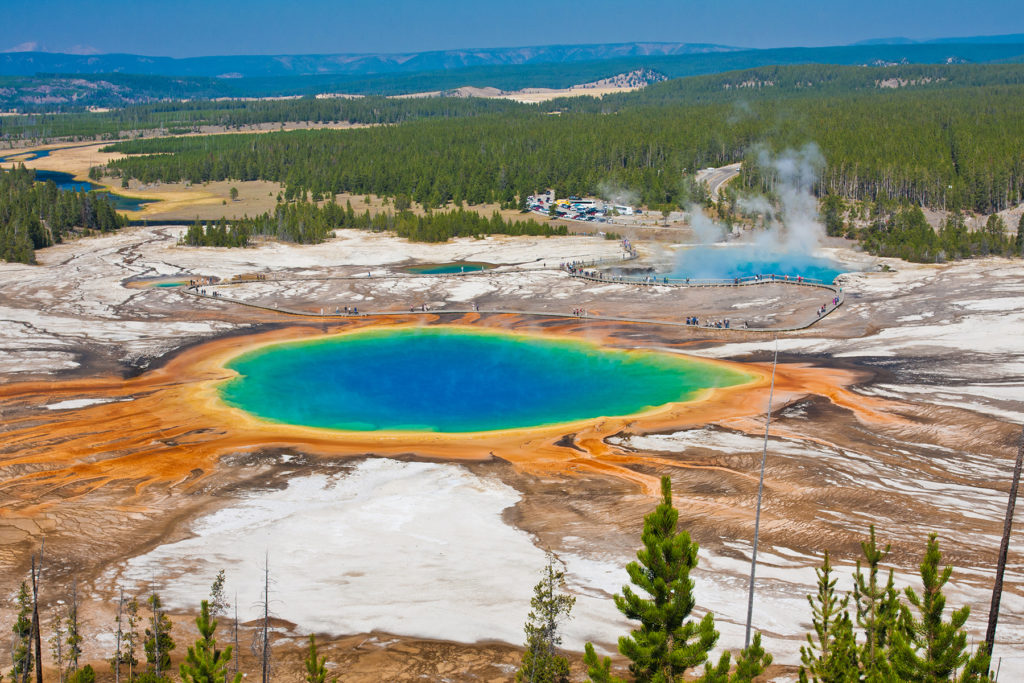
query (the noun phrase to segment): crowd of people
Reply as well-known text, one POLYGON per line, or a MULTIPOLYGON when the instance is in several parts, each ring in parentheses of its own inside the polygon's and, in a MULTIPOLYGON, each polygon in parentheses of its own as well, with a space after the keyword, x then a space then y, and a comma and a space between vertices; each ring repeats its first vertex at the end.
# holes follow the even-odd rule
POLYGON ((698 317, 694 316, 686 318, 686 325, 695 326, 701 326, 720 329, 730 329, 731 324, 730 319, 712 320, 708 320, 702 325, 698 317))
POLYGON ((817 316, 820 318, 826 314, 830 305, 833 309, 838 305, 839 301, 839 297, 835 295, 830 302, 822 304, 817 311, 817 316))

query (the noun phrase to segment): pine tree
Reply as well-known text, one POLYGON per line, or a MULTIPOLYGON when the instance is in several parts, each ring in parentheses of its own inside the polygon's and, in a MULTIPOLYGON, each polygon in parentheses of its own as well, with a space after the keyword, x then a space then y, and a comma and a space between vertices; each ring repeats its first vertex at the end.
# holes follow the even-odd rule
POLYGON ((123 635, 123 647, 121 657, 121 661, 127 665, 128 671, 128 682, 136 680, 138 661, 136 653, 139 641, 138 625, 139 625, 138 603, 136 597, 125 602, 125 620, 126 628, 123 635))
POLYGON ((814 596, 807 596, 812 609, 812 622, 817 641, 811 633, 807 634, 808 645, 801 648, 800 682, 813 681, 817 683, 842 683, 859 680, 855 638, 852 623, 848 611, 849 595, 839 598, 835 589, 837 579, 833 577, 829 554, 826 550, 822 567, 816 570, 818 581, 818 593, 814 596))
POLYGON ((569 666, 568 659, 555 653, 555 649, 563 641, 558 632, 560 622, 568 618, 575 603, 575 597, 558 592, 564 585, 564 572, 555 569, 555 556, 548 550, 541 581, 535 586, 529 616, 524 628, 526 635, 526 646, 516 678, 516 682, 541 683, 568 683, 569 666))
POLYGON ((85 666, 72 672, 67 678, 67 683, 95 683, 96 675, 91 665, 87 664, 85 666))
POLYGON ((1024 256, 1024 214, 1023 212, 1018 222, 1015 243, 1016 252, 1018 256, 1024 256))
POLYGON ((146 655, 148 673, 152 673, 157 680, 165 678, 170 666, 170 653, 176 646, 170 634, 172 622, 162 611, 162 604, 158 594, 154 592, 147 600, 150 607, 152 616, 150 626, 145 629, 145 635, 144 648, 146 655))
MULTIPOLYGON (((306 683, 326 683, 328 673, 326 667, 326 656, 320 657, 316 646, 314 634, 310 634, 309 639, 309 646, 305 663, 305 679, 306 683)), ((337 677, 331 682, 337 683, 337 677)))
POLYGON ((865 578, 861 561, 858 561, 855 573, 853 594, 856 610, 856 623, 864 632, 864 642, 858 649, 862 679, 868 683, 883 682, 894 680, 889 661, 888 652, 891 637, 899 615, 899 597, 894 585, 893 572, 891 568, 884 586, 880 584, 878 575, 881 561, 888 555, 891 547, 888 543, 884 549, 878 548, 873 524, 870 528, 869 540, 861 544, 868 572, 865 578))
POLYGON ((925 556, 919 568, 924 590, 920 596, 910 586, 903 591, 910 606, 902 605, 898 627, 892 635, 891 658, 894 672, 901 680, 928 683, 953 680, 979 682, 987 682, 989 659, 984 645, 972 657, 967 648, 967 635, 963 627, 971 609, 966 605, 951 613, 949 621, 943 621, 946 602, 942 589, 952 574, 952 565, 941 569, 941 554, 936 534, 932 533, 929 537, 925 556), (959 670, 967 666, 971 678, 957 677, 959 670), (917 619, 911 612, 911 606, 920 615, 917 619))
POLYGON ((125 602, 123 588, 121 588, 118 604, 118 611, 115 620, 116 627, 115 632, 115 655, 109 660, 115 679, 115 683, 120 683, 122 663, 124 662, 122 647, 124 640, 124 612, 125 602))
POLYGON ((64 649, 66 634, 64 627, 64 621, 58 609, 55 609, 51 621, 51 635, 49 639, 50 650, 52 658, 56 666, 60 683, 65 683, 66 674, 65 667, 64 649))
POLYGON ((762 673, 772 662, 772 656, 764 651, 761 642, 761 633, 755 633, 751 645, 740 653, 736 660, 736 667, 732 672, 731 655, 728 651, 723 652, 716 665, 712 666, 710 662, 706 663, 704 673, 695 680, 699 683, 750 683, 754 678, 762 673))
POLYGON ((750 683, 756 677, 762 674, 773 661, 772 655, 766 653, 761 643, 761 633, 755 633, 749 647, 742 650, 736 661, 736 667, 729 679, 729 683, 750 683))
MULTIPOLYGON (((714 626, 713 614, 709 613, 700 621, 688 620, 695 603, 690 572, 697 564, 698 545, 692 542, 688 533, 677 531, 678 511, 672 507, 671 479, 665 476, 661 482, 663 500, 652 513, 646 516, 642 538, 644 547, 637 552, 638 562, 630 562, 626 567, 632 583, 649 597, 643 597, 628 586, 623 586, 623 594, 614 598, 617 607, 628 619, 639 621, 641 626, 619 640, 619 652, 631 661, 630 670, 638 683, 678 680, 684 672, 705 662, 719 635, 714 626)), ((592 645, 587 643, 585 661, 592 681, 599 683, 621 680, 610 675, 610 658, 599 661, 592 645)))
POLYGON ((225 572, 222 568, 218 573, 214 581, 211 586, 210 597, 210 615, 215 618, 226 614, 227 610, 230 606, 224 591, 225 580, 226 580, 225 572))
POLYGON ((28 683, 34 664, 31 639, 32 635, 32 600, 27 583, 23 581, 20 587, 17 598, 18 613, 13 626, 12 653, 13 667, 10 673, 11 683, 28 683))
POLYGON ((77 580, 72 585, 72 592, 66 619, 67 668, 68 678, 78 670, 79 658, 81 654, 81 643, 83 639, 79 631, 77 593, 77 580))
MULTIPOLYGON (((200 615, 195 619, 200 636, 188 650, 185 661, 178 668, 183 683, 226 683, 228 679, 227 667, 231 660, 232 646, 223 651, 218 650, 214 635, 218 621, 211 618, 209 601, 202 600, 200 615)), ((231 683, 239 683, 242 678, 241 674, 236 674, 231 683)))

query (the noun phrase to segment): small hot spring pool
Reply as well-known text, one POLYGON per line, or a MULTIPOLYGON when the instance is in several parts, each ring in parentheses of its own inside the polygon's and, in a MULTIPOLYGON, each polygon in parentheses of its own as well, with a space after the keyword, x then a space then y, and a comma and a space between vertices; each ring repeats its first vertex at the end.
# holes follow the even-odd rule
POLYGON ((424 275, 441 274, 451 274, 469 272, 476 272, 489 269, 494 268, 494 264, 479 262, 447 262, 449 263, 426 264, 422 264, 405 267, 404 270, 409 273, 424 275))
POLYGON ((754 245, 730 245, 726 246, 698 246, 681 250, 671 271, 663 275, 676 279, 688 278, 695 279, 731 279, 759 276, 799 277, 831 284, 841 273, 848 272, 852 269, 828 258, 805 253, 790 253, 754 245))
POLYGON ((484 330, 442 326, 361 331, 333 337, 271 345, 237 356, 225 366, 239 374, 218 388, 225 403, 272 422, 349 431, 384 431, 478 432, 558 424, 599 417, 633 415, 665 404, 695 399, 706 389, 744 384, 755 376, 705 361, 660 352, 616 350, 581 341, 538 337, 484 330))

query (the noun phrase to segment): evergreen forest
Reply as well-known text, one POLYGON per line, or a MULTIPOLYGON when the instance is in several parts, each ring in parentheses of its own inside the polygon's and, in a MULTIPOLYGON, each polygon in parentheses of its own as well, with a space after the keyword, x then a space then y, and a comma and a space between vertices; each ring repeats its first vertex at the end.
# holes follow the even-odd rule
POLYGON ((941 87, 933 85, 940 76, 921 67, 901 75, 876 74, 875 79, 920 82, 919 87, 854 87, 865 78, 833 67, 819 67, 822 87, 803 90, 795 85, 811 67, 773 68, 758 76, 771 82, 781 70, 793 80, 778 93, 757 95, 758 87, 731 88, 730 97, 690 97, 690 90, 710 87, 667 82, 605 101, 584 98, 563 109, 500 105, 490 112, 473 103, 462 115, 452 108, 442 117, 414 115, 401 124, 356 130, 312 130, 253 135, 196 136, 120 142, 106 149, 132 156, 111 164, 110 171, 144 181, 272 180, 286 184, 289 198, 347 193, 408 196, 430 208, 451 202, 516 204, 524 195, 552 186, 560 196, 598 194, 608 184, 634 191, 648 207, 681 207, 694 200, 692 175, 700 168, 744 161, 743 187, 763 190, 769 170, 758 167, 761 153, 816 144, 825 158, 814 187, 819 195, 834 194, 849 200, 905 201, 928 207, 992 213, 1024 200, 1024 111, 1018 106, 1024 97, 1024 85, 1010 82, 1024 69, 989 67, 1002 77, 974 73, 941 87))
MULTIPOLYGON (((811 628, 800 651, 799 680, 821 683, 922 681, 927 682, 989 683, 994 680, 990 643, 969 643, 965 627, 971 607, 947 608, 944 591, 954 569, 944 563, 937 535, 929 534, 920 567, 920 593, 912 587, 897 588, 893 568, 885 566, 892 546, 879 543, 872 526, 853 574, 852 591, 842 594, 828 551, 817 573, 816 593, 807 596, 811 628)), ((673 504, 670 477, 664 476, 660 504, 645 517, 640 550, 624 570, 629 582, 612 599, 617 610, 636 627, 618 639, 619 666, 586 643, 582 667, 591 683, 665 683, 688 680, 710 683, 752 683, 774 663, 757 631, 747 646, 721 642, 713 611, 694 616, 697 598, 691 573, 698 565, 699 547, 687 531, 678 528, 679 513, 673 504), (710 657, 716 646, 724 647, 717 659, 710 657)), ((112 678, 130 683, 239 683, 243 675, 238 649, 240 631, 244 631, 263 681, 286 673, 272 665, 272 650, 290 638, 273 637, 269 568, 263 568, 264 592, 257 604, 263 616, 242 624, 225 590, 226 571, 217 574, 195 620, 197 637, 175 670, 173 624, 158 592, 150 589, 145 596, 120 595, 114 617, 105 630, 112 678)), ((56 587, 65 597, 54 606, 44 624, 39 597, 42 577, 33 562, 30 580, 23 581, 13 604, 11 683, 42 683, 41 631, 48 630, 49 662, 64 683, 95 683, 97 672, 84 660, 82 642, 98 638, 80 618, 77 580, 68 587, 47 586, 51 595, 56 587)), ((571 619, 576 598, 566 592, 565 575, 556 557, 549 551, 524 624, 525 643, 516 682, 568 683, 573 678, 569 660, 561 646, 563 625, 571 619)), ((327 683, 328 665, 310 634, 300 679, 307 683, 327 683)))
POLYGON ((315 244, 325 241, 335 229, 362 229, 377 232, 389 231, 400 237, 419 242, 443 242, 455 237, 481 237, 489 234, 544 236, 568 234, 566 228, 529 219, 520 221, 504 220, 497 211, 489 218, 461 208, 450 211, 429 212, 419 216, 408 210, 371 215, 369 211, 357 214, 349 202, 344 208, 331 200, 320 206, 310 203, 279 204, 274 211, 255 217, 228 221, 224 219, 206 224, 195 221, 182 236, 180 243, 192 246, 248 247, 253 236, 303 244, 315 244))
POLYGON ((21 167, 10 171, 0 171, 0 260, 25 263, 35 263, 35 250, 61 242, 73 233, 109 232, 127 225, 127 220, 115 211, 109 199, 92 193, 59 191, 53 182, 37 183, 33 171, 21 167))

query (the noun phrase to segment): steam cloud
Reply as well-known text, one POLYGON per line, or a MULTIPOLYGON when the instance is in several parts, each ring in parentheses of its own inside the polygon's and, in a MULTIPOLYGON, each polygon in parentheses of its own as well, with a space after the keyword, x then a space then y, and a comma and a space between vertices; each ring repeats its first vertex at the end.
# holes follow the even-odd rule
POLYGON ((602 182, 598 189, 600 197, 606 201, 616 204, 634 207, 640 205, 640 197, 638 193, 610 182, 602 182))
POLYGON ((687 210, 687 218, 693 232, 697 240, 697 244, 712 244, 722 240, 725 235, 725 226, 717 222, 706 216, 700 207, 696 205, 690 205, 687 210))
POLYGON ((825 236, 825 229, 819 219, 816 199, 812 192, 812 187, 824 165, 824 159, 817 145, 809 143, 798 150, 788 150, 775 157, 763 148, 759 153, 759 163, 762 167, 774 169, 778 179, 775 190, 779 198, 778 213, 773 212, 770 203, 763 197, 755 197, 747 201, 749 206, 762 209, 754 212, 765 214, 766 229, 754 239, 759 245, 788 252, 809 253, 820 246, 825 236))
MULTIPOLYGON (((761 167, 774 172, 774 193, 779 200, 775 204, 763 195, 749 195, 738 198, 737 207, 748 216, 760 216, 764 229, 754 231, 745 239, 760 255, 773 254, 784 263, 811 258, 813 253, 823 242, 826 232, 818 217, 817 202, 812 190, 825 161, 816 144, 811 143, 797 150, 787 150, 775 156, 765 148, 759 151, 758 160, 761 167)), ((674 271, 700 278, 718 278, 742 275, 734 259, 750 258, 750 250, 712 249, 699 247, 678 252, 674 271)), ((706 216, 699 206, 690 206, 687 215, 698 245, 709 245, 722 240, 727 232, 724 225, 706 216)))

